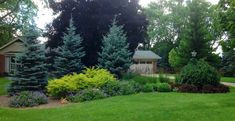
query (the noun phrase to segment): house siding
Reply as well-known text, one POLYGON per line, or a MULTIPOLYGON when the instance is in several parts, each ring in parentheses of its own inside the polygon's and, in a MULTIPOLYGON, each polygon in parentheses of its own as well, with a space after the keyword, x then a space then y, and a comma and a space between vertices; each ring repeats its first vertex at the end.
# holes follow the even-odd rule
POLYGON ((0 54, 0 75, 3 75, 5 71, 5 56, 0 54))

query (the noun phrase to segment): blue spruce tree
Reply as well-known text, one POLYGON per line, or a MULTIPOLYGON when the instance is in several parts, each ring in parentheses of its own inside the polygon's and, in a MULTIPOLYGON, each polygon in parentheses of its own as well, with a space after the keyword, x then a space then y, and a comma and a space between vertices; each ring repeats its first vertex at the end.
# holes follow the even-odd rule
POLYGON ((47 76, 45 60, 45 52, 43 49, 43 45, 41 45, 39 40, 37 40, 38 36, 39 36, 39 32, 34 29, 30 28, 32 29, 27 29, 24 36, 22 37, 23 41, 23 45, 25 49, 22 53, 18 54, 16 58, 16 61, 21 63, 21 65, 17 67, 16 66, 16 71, 14 75, 13 76, 13 81, 10 86, 9 91, 10 94, 14 94, 23 91, 42 91, 44 90, 46 85, 47 85, 47 76))
POLYGON ((84 67, 84 66, 81 61, 81 59, 85 56, 85 52, 83 51, 83 47, 81 46, 82 40, 82 39, 79 34, 77 34, 75 33, 76 29, 73 24, 73 20, 71 18, 69 28, 67 28, 67 33, 64 33, 63 40, 63 46, 59 47, 58 50, 58 55, 55 60, 55 64, 54 65, 56 70, 55 72, 55 76, 57 77, 61 77, 68 74, 76 73, 81 72, 81 71, 84 67))
POLYGON ((127 71, 129 68, 131 64, 131 52, 127 49, 129 48, 129 44, 127 43, 127 39, 126 35, 123 30, 123 26, 118 26, 115 18, 114 20, 108 34, 105 36, 103 38, 102 44, 101 51, 99 54, 98 63, 99 61, 99 66, 103 68, 108 69, 111 73, 116 74, 116 76, 120 77, 121 73, 127 71))

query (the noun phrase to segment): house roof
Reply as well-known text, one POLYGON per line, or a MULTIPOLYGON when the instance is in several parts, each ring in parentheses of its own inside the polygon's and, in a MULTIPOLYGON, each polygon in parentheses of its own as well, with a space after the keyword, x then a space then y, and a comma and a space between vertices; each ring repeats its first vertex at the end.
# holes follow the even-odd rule
POLYGON ((19 42, 23 42, 20 38, 16 38, 14 39, 1 47, 0 46, 0 50, 1 50, 11 45, 16 42, 21 41, 19 42))
POLYGON ((133 58, 134 59, 157 59, 155 60, 160 59, 161 59, 161 57, 153 52, 148 50, 149 51, 140 50, 136 50, 138 51, 135 51, 133 58))

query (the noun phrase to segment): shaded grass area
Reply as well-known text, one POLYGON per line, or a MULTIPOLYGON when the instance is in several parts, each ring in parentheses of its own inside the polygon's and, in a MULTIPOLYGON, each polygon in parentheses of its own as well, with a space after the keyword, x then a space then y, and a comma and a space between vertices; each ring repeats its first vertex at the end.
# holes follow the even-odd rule
POLYGON ((0 77, 0 95, 6 95, 7 91, 7 88, 10 83, 10 80, 6 79, 8 78, 0 77))
POLYGON ((235 83, 235 77, 222 77, 221 80, 222 82, 226 82, 235 83))
POLYGON ((234 113, 235 111, 235 89, 231 88, 232 93, 222 94, 198 94, 176 93, 144 93, 135 95, 127 96, 121 96, 100 100, 82 103, 75 104, 71 104, 64 107, 48 109, 29 109, 25 110, 11 109, 6 109, 0 108, 0 121, 66 121, 64 120, 73 121, 234 121, 235 117, 234 113))

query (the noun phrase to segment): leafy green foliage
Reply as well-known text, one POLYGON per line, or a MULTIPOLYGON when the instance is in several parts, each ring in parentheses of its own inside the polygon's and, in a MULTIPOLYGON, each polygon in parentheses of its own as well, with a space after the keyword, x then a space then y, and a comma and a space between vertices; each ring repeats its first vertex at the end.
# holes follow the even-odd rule
MULTIPOLYGON (((204 0, 193 0, 186 2, 186 8, 188 12, 187 15, 187 20, 184 24, 184 28, 179 35, 179 46, 178 46, 171 50, 170 54, 169 55, 169 61, 173 67, 182 67, 188 63, 192 57, 192 52, 196 51, 196 55, 195 58, 199 59, 204 58, 208 62, 213 65, 220 62, 219 59, 218 55, 213 54, 214 49, 212 43, 215 43, 218 38, 222 36, 220 31, 214 23, 218 21, 216 18, 215 12, 217 12, 215 8, 216 7, 214 7, 204 0)), ((219 65, 214 65, 217 66, 219 65)))
POLYGON ((63 39, 63 46, 58 48, 60 49, 58 51, 58 56, 56 57, 54 67, 55 65, 55 73, 56 77, 61 77, 68 74, 77 73, 81 72, 84 67, 81 61, 84 56, 85 56, 85 52, 83 51, 83 47, 81 47, 82 39, 79 35, 75 33, 76 28, 73 24, 73 20, 71 18, 69 28, 67 28, 67 33, 64 34, 63 39))
POLYGON ((158 80, 159 78, 159 82, 162 83, 170 83, 170 78, 169 78, 165 75, 160 74, 158 80))
MULTIPOLYGON (((0 14, 1 12, 0 19, 0 47, 7 43, 7 42, 11 41, 13 37, 15 37, 19 31, 21 32, 25 30, 27 26, 35 24, 34 23, 34 17, 36 16, 37 12, 37 7, 33 1, 31 0, 2 0, 5 2, 1 2, 0 7, 0 14)), ((41 1, 42 2, 45 0, 41 1)))
POLYGON ((108 71, 105 69, 96 68, 92 67, 94 68, 85 68, 87 69, 82 72, 84 73, 77 74, 67 75, 59 79, 57 79, 49 81, 47 88, 48 92, 51 96, 60 97, 64 97, 68 94, 71 93, 88 88, 99 88, 106 84, 108 82, 116 81, 116 80, 112 74, 108 71))
POLYGON ((153 77, 141 76, 135 76, 135 77, 131 79, 133 81, 142 85, 146 84, 147 83, 157 83, 158 82, 158 78, 157 77, 153 77))
POLYGON ((184 3, 184 0, 159 0, 150 4, 144 9, 144 13, 145 13, 149 21, 148 31, 148 37, 149 37, 147 42, 149 45, 152 44, 154 45, 152 49, 153 51, 162 57, 162 59, 158 61, 160 62, 159 67, 164 69, 166 71, 171 71, 172 69, 168 61, 168 59, 169 55, 168 55, 172 48, 178 46, 179 42, 179 38, 185 23, 187 20, 187 10, 183 3, 184 3))
POLYGON ((226 33, 227 39, 221 42, 223 52, 222 63, 222 67, 221 69, 224 75, 227 76, 235 76, 235 48, 235 32, 234 34, 235 28, 235 24, 234 20, 235 14, 234 5, 235 7, 235 2, 232 0, 220 0, 219 4, 218 4, 220 12, 219 16, 220 20, 220 24, 222 27, 224 32, 226 33))
POLYGON ((148 83, 144 85, 143 84, 142 92, 152 92, 157 91, 157 84, 154 84, 148 83))
POLYGON ((71 95, 67 97, 68 100, 72 102, 80 102, 89 101, 93 100, 102 99, 106 97, 106 94, 105 93, 98 89, 93 88, 89 88, 87 89, 81 90, 80 92, 74 95, 71 95))
POLYGON ((129 44, 127 44, 127 40, 126 35, 123 30, 123 26, 117 26, 116 18, 113 22, 108 34, 105 36, 103 38, 102 44, 101 51, 99 54, 98 63, 99 61, 99 66, 103 68, 108 69, 111 73, 115 74, 119 77, 120 77, 122 72, 126 72, 129 68, 131 64, 131 52, 128 50, 129 44))
POLYGON ((181 70, 179 83, 182 84, 187 84, 194 85, 198 87, 201 87, 205 85, 212 85, 217 86, 220 82, 220 77, 216 69, 208 64, 208 63, 203 60, 198 60, 200 61, 194 60, 193 60, 181 70))
POLYGON ((23 107, 30 107, 37 106, 41 104, 46 104, 48 101, 48 99, 45 94, 44 94, 40 92, 22 91, 24 92, 20 92, 19 94, 15 95, 12 97, 11 96, 10 103, 10 107, 14 107, 18 108, 23 107))
POLYGON ((114 96, 121 95, 120 88, 120 82, 116 81, 112 81, 114 82, 108 82, 104 84, 101 88, 102 91, 103 89, 103 92, 107 94, 109 96, 114 96))
POLYGON ((47 85, 47 76, 45 60, 45 54, 42 45, 39 44, 41 43, 37 39, 40 33, 33 28, 31 28, 27 30, 23 39, 23 45, 26 49, 16 57, 16 62, 20 62, 22 64, 21 65, 16 67, 16 71, 14 75, 13 74, 14 78, 10 86, 9 91, 11 93, 15 93, 23 91, 40 91, 44 90, 46 85, 47 85))
POLYGON ((171 86, 167 83, 158 83, 157 86, 157 91, 160 92, 171 92, 172 91, 171 86))
POLYGON ((68 94, 74 92, 76 92, 78 89, 75 76, 76 76, 75 74, 73 75, 67 75, 59 79, 52 80, 48 82, 47 90, 50 95, 50 96, 57 97, 57 98, 64 97, 68 94))
POLYGON ((134 86, 130 83, 128 82, 121 82, 120 85, 120 94, 122 95, 126 95, 135 94, 136 93, 135 90, 134 86))

